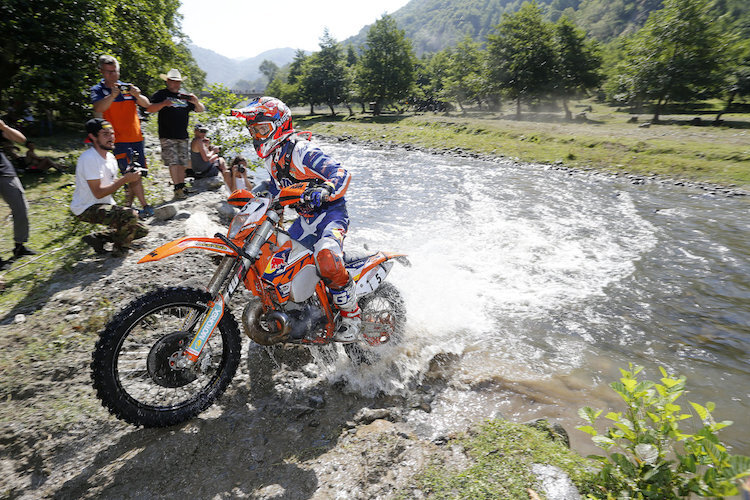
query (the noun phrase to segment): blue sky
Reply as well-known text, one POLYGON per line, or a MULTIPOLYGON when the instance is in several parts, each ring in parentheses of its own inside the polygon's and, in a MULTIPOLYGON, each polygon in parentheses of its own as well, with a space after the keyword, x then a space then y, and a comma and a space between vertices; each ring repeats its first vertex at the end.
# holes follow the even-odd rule
POLYGON ((336 40, 341 41, 358 33, 363 26, 372 23, 385 13, 392 13, 407 4, 410 0, 381 0, 376 2, 351 0, 288 0, 273 2, 260 2, 252 0, 182 0, 180 12, 183 16, 182 31, 189 36, 194 44, 231 58, 240 58, 252 57, 270 49, 286 47, 299 48, 309 51, 319 50, 318 43, 326 26, 336 40))

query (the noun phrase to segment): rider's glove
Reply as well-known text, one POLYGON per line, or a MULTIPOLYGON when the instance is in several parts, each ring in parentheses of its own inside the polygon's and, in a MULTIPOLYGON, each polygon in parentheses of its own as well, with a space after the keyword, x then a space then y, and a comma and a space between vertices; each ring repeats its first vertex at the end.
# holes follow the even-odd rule
POLYGON ((331 192, 330 188, 326 184, 321 186, 311 187, 305 190, 301 196, 300 201, 306 204, 312 208, 318 208, 329 199, 331 192))

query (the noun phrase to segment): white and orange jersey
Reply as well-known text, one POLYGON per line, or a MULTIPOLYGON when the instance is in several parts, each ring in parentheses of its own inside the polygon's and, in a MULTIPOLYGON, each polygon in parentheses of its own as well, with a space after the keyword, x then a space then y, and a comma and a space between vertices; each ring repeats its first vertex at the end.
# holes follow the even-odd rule
POLYGON ((308 141, 296 138, 286 141, 264 161, 265 167, 269 172, 274 185, 271 193, 276 196, 282 187, 288 186, 300 182, 307 182, 312 181, 318 184, 327 184, 332 188, 332 192, 327 203, 322 206, 318 211, 325 211, 327 206, 342 204, 351 179, 351 174, 334 160, 308 141))

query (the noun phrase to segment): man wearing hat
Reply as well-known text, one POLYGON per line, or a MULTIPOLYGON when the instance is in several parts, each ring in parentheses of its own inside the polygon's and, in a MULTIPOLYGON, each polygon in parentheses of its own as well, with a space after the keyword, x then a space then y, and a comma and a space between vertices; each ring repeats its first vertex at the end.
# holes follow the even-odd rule
POLYGON ((133 240, 144 237, 148 232, 147 227, 139 222, 137 213, 133 208, 117 206, 112 194, 127 184, 140 182, 141 173, 137 171, 130 171, 118 177, 118 164, 112 152, 115 147, 115 133, 111 124, 102 118, 93 118, 86 123, 87 141, 93 145, 79 157, 76 169, 75 189, 70 207, 79 220, 95 224, 106 224, 110 229, 83 236, 82 240, 89 245, 99 254, 105 253, 104 244, 110 241, 113 245, 112 255, 118 257, 126 255, 133 240))
POLYGON ((154 93, 150 100, 151 104, 146 110, 151 113, 158 113, 158 132, 161 144, 161 153, 164 164, 168 166, 174 187, 174 199, 185 199, 185 173, 188 163, 189 155, 187 126, 190 111, 203 112, 205 108, 194 94, 180 91, 182 77, 178 69, 170 69, 167 74, 160 75, 166 82, 166 87, 154 93))

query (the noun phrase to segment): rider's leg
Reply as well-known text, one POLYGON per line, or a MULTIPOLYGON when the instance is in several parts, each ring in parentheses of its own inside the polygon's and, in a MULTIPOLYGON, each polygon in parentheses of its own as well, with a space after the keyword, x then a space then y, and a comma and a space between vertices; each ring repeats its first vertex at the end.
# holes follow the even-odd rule
POLYGON ((315 246, 315 259, 320 274, 324 282, 331 292, 334 305, 339 309, 341 318, 334 339, 340 342, 353 342, 357 340, 361 323, 360 312, 356 296, 355 284, 346 270, 343 261, 343 254, 340 243, 334 238, 322 238, 315 246))

